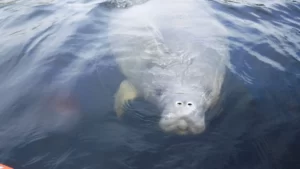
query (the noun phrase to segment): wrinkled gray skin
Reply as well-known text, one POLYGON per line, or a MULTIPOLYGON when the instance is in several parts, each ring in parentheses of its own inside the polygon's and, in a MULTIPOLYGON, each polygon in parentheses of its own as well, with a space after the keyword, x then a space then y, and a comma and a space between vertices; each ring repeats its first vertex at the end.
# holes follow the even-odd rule
POLYGON ((130 7, 137 4, 141 4, 147 1, 150 1, 148 0, 109 0, 106 2, 108 2, 114 7, 121 8, 125 8, 130 7))
POLYGON ((213 15, 213 11, 206 0, 149 0, 148 2, 125 9, 119 9, 112 12, 109 25, 109 38, 111 49, 114 54, 122 72, 138 91, 139 96, 143 97, 158 106, 161 111, 161 117, 159 123, 160 128, 164 131, 179 134, 198 134, 203 132, 206 128, 205 119, 205 114, 208 109, 215 104, 219 97, 226 66, 228 62, 228 51, 226 44, 226 30, 216 19, 213 15))

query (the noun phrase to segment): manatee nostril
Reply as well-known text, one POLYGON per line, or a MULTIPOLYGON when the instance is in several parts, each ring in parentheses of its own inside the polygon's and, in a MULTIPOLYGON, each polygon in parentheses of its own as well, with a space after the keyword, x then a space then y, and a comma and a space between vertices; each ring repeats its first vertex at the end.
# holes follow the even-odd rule
POLYGON ((191 106, 192 106, 192 102, 191 104, 190 102, 186 105, 191 106))
POLYGON ((182 105, 182 102, 176 102, 177 105, 182 105))

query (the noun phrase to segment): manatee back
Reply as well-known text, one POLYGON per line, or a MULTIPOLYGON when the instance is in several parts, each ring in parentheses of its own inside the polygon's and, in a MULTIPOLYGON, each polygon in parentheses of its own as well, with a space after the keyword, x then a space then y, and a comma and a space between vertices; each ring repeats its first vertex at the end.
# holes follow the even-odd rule
POLYGON ((143 4, 134 6, 127 9, 118 9, 112 13, 109 25, 109 37, 111 48, 122 71, 127 78, 141 88, 157 86, 166 86, 171 82, 176 83, 184 82, 196 86, 205 82, 209 85, 213 81, 220 78, 219 87, 223 80, 222 79, 228 59, 228 50, 226 46, 226 40, 227 34, 226 30, 216 19, 213 15, 213 11, 207 2, 196 0, 151 0, 143 4))

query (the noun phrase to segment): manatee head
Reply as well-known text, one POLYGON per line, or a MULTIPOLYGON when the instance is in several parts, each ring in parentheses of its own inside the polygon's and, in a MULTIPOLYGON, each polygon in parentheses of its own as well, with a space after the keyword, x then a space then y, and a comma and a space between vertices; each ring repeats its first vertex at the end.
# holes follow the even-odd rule
POLYGON ((209 106, 209 91, 201 89, 203 90, 195 90, 197 91, 189 90, 185 90, 180 92, 176 91, 169 91, 162 94, 160 100, 159 104, 161 108, 162 112, 159 122, 159 125, 162 130, 166 132, 173 133, 181 135, 192 134, 199 134, 206 130, 205 117, 205 113, 209 106))

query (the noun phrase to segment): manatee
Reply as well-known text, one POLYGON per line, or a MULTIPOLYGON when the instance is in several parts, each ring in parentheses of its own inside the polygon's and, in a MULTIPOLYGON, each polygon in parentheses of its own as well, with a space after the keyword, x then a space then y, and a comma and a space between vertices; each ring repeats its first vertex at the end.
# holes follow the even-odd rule
POLYGON ((114 9, 110 16, 108 24, 108 40, 113 54, 121 72, 125 77, 115 94, 114 110, 120 119, 125 111, 126 105, 137 98, 143 98, 156 106, 161 112, 158 125, 164 132, 181 135, 185 135, 189 134, 194 135, 204 132, 207 127, 205 120, 207 111, 216 104, 220 97, 221 90, 229 60, 228 43, 225 41, 228 34, 226 29, 218 20, 211 5, 207 1, 193 0, 150 0, 144 3, 121 9, 114 9))

